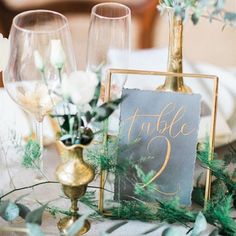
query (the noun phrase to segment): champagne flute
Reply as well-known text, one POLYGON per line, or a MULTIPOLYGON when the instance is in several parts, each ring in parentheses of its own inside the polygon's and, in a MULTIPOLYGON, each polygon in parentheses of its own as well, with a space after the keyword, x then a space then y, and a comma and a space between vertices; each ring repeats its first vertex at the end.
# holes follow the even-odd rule
MULTIPOLYGON (((87 70, 93 72, 101 68, 102 76, 102 96, 104 99, 105 89, 104 84, 106 76, 107 70, 111 68, 121 68, 123 69, 128 68, 129 63, 130 43, 130 34, 131 16, 131 12, 129 8, 123 4, 110 2, 112 3, 103 3, 95 5, 92 9, 90 23, 88 42, 87 53, 87 70)), ((121 89, 125 82, 125 78, 116 79, 112 84, 113 91, 116 95, 120 93, 121 89)))
MULTIPOLYGON (((129 63, 130 43, 131 10, 127 6, 117 3, 103 3, 96 5, 92 8, 88 40, 87 55, 87 71, 95 72, 99 70, 101 74, 101 92, 100 97, 102 101, 104 101, 105 95, 105 82, 108 69, 113 68, 127 68, 129 63)), ((126 79, 127 78, 122 76, 112 81, 112 99, 120 95, 126 79)), ((117 134, 119 127, 119 112, 118 110, 108 119, 110 120, 108 129, 110 134, 117 134)), ((106 179, 107 177, 105 172, 101 170, 101 179, 106 179)), ((103 190, 100 190, 100 199, 103 199, 104 195, 103 190)), ((103 201, 99 201, 99 207, 103 205, 103 201)), ((112 186, 110 190, 113 190, 112 186)))
POLYGON ((22 108, 33 116, 36 123, 36 139, 40 148, 40 157, 33 163, 43 176, 43 163, 42 159, 43 147, 43 120, 45 116, 50 113, 56 104, 61 98, 57 92, 59 89, 61 80, 64 74, 68 74, 76 70, 76 62, 73 52, 71 36, 68 24, 66 17, 59 13, 47 10, 35 10, 23 12, 17 15, 13 20, 10 35, 10 56, 8 65, 4 73, 4 86, 12 99, 22 108))

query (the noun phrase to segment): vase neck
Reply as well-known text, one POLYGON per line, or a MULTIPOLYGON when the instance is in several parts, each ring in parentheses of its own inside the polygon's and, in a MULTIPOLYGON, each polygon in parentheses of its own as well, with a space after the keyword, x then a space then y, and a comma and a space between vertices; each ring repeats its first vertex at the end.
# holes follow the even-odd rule
MULTIPOLYGON (((168 60, 168 72, 181 73, 182 73, 183 69, 182 61, 183 55, 182 51, 183 41, 183 24, 182 19, 178 16, 175 15, 173 10, 169 10, 168 14, 169 18, 169 39, 168 60)), ((184 84, 183 79, 183 77, 179 77, 169 76, 166 78, 165 85, 163 85, 169 89, 169 90, 174 91, 180 91, 184 84)))
POLYGON ((182 63, 183 55, 182 51, 183 43, 183 23, 182 19, 178 16, 176 16, 173 12, 169 12, 169 45, 168 64, 168 71, 171 72, 178 73, 182 73, 183 69, 182 63))
MULTIPOLYGON (((178 73, 182 73, 183 71, 183 62, 182 64, 183 56, 183 22, 180 16, 176 15, 175 16, 174 9, 169 8, 171 9, 168 9, 169 27, 169 38, 168 59, 168 72, 178 73)), ((167 77, 164 84, 160 89, 161 90, 167 91, 182 92, 189 92, 189 91, 188 87, 184 86, 184 84, 183 77, 171 76, 167 76, 167 77)))
POLYGON ((83 161, 83 148, 81 147, 77 147, 72 150, 68 150, 68 154, 67 154, 70 160, 71 159, 77 159, 83 161))

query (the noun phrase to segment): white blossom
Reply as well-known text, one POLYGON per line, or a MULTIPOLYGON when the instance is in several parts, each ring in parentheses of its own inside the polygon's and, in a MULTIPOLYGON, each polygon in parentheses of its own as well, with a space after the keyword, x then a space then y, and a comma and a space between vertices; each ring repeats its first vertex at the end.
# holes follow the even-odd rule
POLYGON ((43 71, 44 70, 44 66, 42 58, 38 50, 35 50, 34 53, 34 61, 35 65, 38 70, 43 71))
POLYGON ((53 66, 57 69, 61 69, 63 67, 65 60, 65 54, 60 40, 58 39, 53 39, 55 40, 51 40, 51 50, 50 61, 53 66))
POLYGON ((76 72, 71 73, 68 78, 69 79, 65 78, 62 80, 62 90, 63 96, 67 98, 67 99, 70 98, 73 103, 81 108, 82 112, 89 109, 88 103, 92 100, 95 92, 96 87, 98 84, 98 79, 96 74, 91 72, 78 71, 74 71, 76 72))
POLYGON ((0 33, 0 72, 4 70, 6 67, 8 62, 10 50, 10 43, 8 39, 3 37, 2 33, 1 35, 0 33))

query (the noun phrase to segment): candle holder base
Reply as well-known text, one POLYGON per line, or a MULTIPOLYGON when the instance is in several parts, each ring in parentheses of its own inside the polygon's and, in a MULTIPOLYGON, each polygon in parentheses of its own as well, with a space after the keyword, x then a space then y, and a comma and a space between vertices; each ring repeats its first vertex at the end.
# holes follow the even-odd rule
MULTIPOLYGON (((59 232, 66 232, 66 231, 70 226, 74 224, 74 222, 80 217, 76 218, 78 217, 66 217, 64 218, 63 218, 59 221, 57 225, 59 230, 61 231, 59 232)), ((77 236, 83 235, 89 231, 90 227, 90 222, 87 220, 85 220, 84 225, 80 230, 79 232, 74 235, 77 236)))

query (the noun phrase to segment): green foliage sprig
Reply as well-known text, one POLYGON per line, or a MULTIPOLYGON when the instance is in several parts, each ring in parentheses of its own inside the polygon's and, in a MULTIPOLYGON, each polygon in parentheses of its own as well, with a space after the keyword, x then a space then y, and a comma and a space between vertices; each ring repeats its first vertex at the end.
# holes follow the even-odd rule
POLYGON ((38 168, 38 162, 41 155, 41 152, 39 143, 31 139, 30 139, 25 146, 24 151, 22 163, 23 166, 27 168, 38 168))
MULTIPOLYGON (((230 159, 226 159, 229 154, 225 156, 226 160, 218 160, 215 155, 215 159, 209 161, 209 144, 205 143, 198 152, 197 156, 204 168, 209 168, 215 177, 213 184, 214 192, 213 197, 207 204, 204 210, 200 214, 197 210, 192 210, 186 207, 182 207, 177 199, 172 199, 167 201, 163 201, 155 197, 155 186, 151 186, 143 188, 143 184, 147 183, 153 175, 153 172, 146 173, 141 169, 137 162, 131 160, 124 165, 128 168, 133 168, 136 172, 136 181, 134 184, 136 196, 130 201, 121 201, 119 206, 111 209, 111 219, 129 219, 147 221, 161 221, 171 223, 179 223, 188 227, 194 226, 191 230, 191 236, 196 236, 205 230, 205 221, 217 227, 212 231, 211 235, 218 235, 218 231, 222 234, 227 236, 236 235, 236 223, 232 217, 233 203, 235 199, 235 185, 234 176, 235 170, 229 171, 227 166, 235 162, 234 157, 236 157, 236 151, 232 146, 230 150, 230 159), (223 191, 220 186, 224 186, 223 191)), ((13 219, 20 214, 24 219, 28 215, 30 210, 26 206, 22 206, 18 201, 14 202, 2 199, 0 203, 0 215, 7 220, 13 219)), ((124 174, 125 168, 120 168, 119 163, 113 162, 111 163, 107 155, 103 153, 103 170, 120 175, 124 174), (118 172, 115 171, 118 167, 118 172)), ((85 204, 94 210, 94 218, 101 219, 103 218, 97 210, 97 202, 94 191, 88 193, 80 200, 85 204)), ((49 210, 52 215, 56 215, 57 213, 69 215, 71 213, 60 208, 47 205, 44 210, 49 210)), ((179 230, 169 226, 163 233, 164 236, 169 235, 181 235, 179 230)), ((26 226, 27 233, 31 230, 40 230, 39 225, 29 226, 27 222, 26 226)), ((98 148, 90 150, 91 162, 94 155, 98 153, 98 148)), ((198 194, 199 203, 204 201, 204 194, 198 194)), ((201 190, 203 189, 200 183, 200 177, 197 182, 197 187, 201 190)), ((97 158, 94 165, 102 164, 97 158)), ((157 225, 152 231, 159 228, 157 225)), ((146 158, 142 158, 144 163, 146 158)), ((102 156, 98 155, 99 159, 102 156)), ((43 234, 38 235, 42 236, 43 234)))
MULTIPOLYGON (((47 234, 43 232, 41 228, 43 217, 44 211, 48 208, 48 204, 45 204, 31 211, 28 207, 24 205, 17 202, 17 201, 13 202, 9 200, 3 200, 5 201, 0 201, 0 215, 4 220, 8 221, 12 221, 19 217, 23 218, 25 221, 25 226, 24 228, 12 227, 8 227, 0 226, 0 233, 1 231, 10 232, 18 232, 25 233, 29 236, 43 236, 47 235, 47 234)), ((60 233, 61 236, 73 236, 83 227, 85 219, 88 217, 88 214, 85 214, 76 221, 72 226, 68 228, 66 232, 60 233)))
POLYGON ((209 201, 207 205, 206 209, 204 212, 204 214, 208 220, 208 222, 216 226, 220 231, 223 235, 236 235, 236 224, 233 218, 232 217, 232 197, 229 195, 227 195, 222 198, 217 200, 209 201))
POLYGON ((230 153, 231 154, 226 154, 222 160, 217 159, 217 158, 216 154, 210 154, 213 156, 212 160, 209 160, 209 143, 205 142, 204 147, 204 148, 197 152, 197 158, 199 159, 202 166, 211 170, 212 174, 216 179, 213 183, 213 188, 215 184, 216 185, 218 186, 215 188, 215 195, 217 194, 222 195, 222 192, 225 194, 232 195, 233 197, 234 202, 236 202, 236 184, 235 179, 234 177, 236 172, 236 168, 233 168, 233 171, 230 171, 228 167, 229 167, 230 164, 235 162, 236 156, 236 150, 232 147, 231 146, 230 153), (222 190, 219 194, 218 191, 220 189, 222 190), (223 186, 227 187, 226 188, 225 191, 223 186))
POLYGON ((73 103, 70 98, 64 100, 63 102, 64 110, 64 114, 53 114, 52 117, 56 117, 59 122, 60 129, 61 131, 59 135, 62 142, 67 145, 79 144, 86 145, 90 143, 98 132, 95 132, 90 128, 92 123, 93 124, 100 122, 103 122, 108 119, 110 115, 114 112, 125 97, 118 98, 104 103, 100 105, 99 100, 101 89, 101 85, 102 73, 100 67, 96 72, 97 79, 99 81, 96 87, 95 92, 91 101, 87 104, 88 108, 84 112, 80 107, 76 107, 73 103), (76 112, 72 113, 72 110, 76 110, 76 112))
MULTIPOLYGON (((8 200, 1 200, 0 203, 0 215, 3 219, 7 221, 11 221, 15 220, 19 216, 24 219, 26 224, 26 228, 16 228, 12 227, 12 228, 7 227, 6 230, 3 226, 2 229, 4 231, 10 231, 15 232, 13 231, 20 232, 24 232, 28 234, 26 235, 33 236, 42 236, 44 235, 40 227, 42 223, 42 219, 44 211, 47 205, 44 205, 36 209, 31 211, 28 207, 15 201, 15 202, 8 200)), ((1 231, 1 226, 0 229, 1 231)))
POLYGON ((152 209, 152 208, 148 206, 148 204, 142 201, 134 200, 132 201, 122 201, 119 207, 118 207, 111 209, 112 215, 111 217, 114 219, 123 219, 128 220, 126 219, 135 220, 140 220, 145 221, 156 220, 155 213, 152 209))
POLYGON ((179 16, 184 20, 189 18, 190 15, 191 19, 191 22, 192 20, 193 24, 197 24, 202 16, 207 17, 210 21, 215 20, 224 22, 225 25, 230 25, 235 27, 236 25, 236 13, 227 11, 224 9, 226 0, 163 0, 159 8, 162 12, 165 11, 166 7, 170 7, 174 9, 175 14, 179 16))
MULTIPOLYGON (((151 184, 144 188, 142 186, 152 178, 153 172, 151 171, 145 174, 138 164, 130 160, 127 168, 132 167, 136 172, 137 180, 134 184, 136 197, 131 201, 122 201, 119 207, 111 209, 112 217, 117 219, 154 220, 165 221, 169 223, 180 223, 188 226, 195 221, 199 213, 199 212, 191 210, 185 207, 182 207, 177 199, 173 199, 168 201, 163 201, 155 198, 155 186, 151 184), (153 205, 148 203, 150 201, 156 201, 157 204, 153 205)), ((231 155, 231 161, 218 160, 215 155, 215 159, 209 161, 209 143, 206 142, 197 154, 198 159, 203 167, 211 169, 212 173, 215 177, 213 184, 213 188, 215 188, 213 198, 207 204, 206 209, 202 212, 209 223, 217 227, 222 234, 227 235, 236 235, 235 227, 236 225, 231 215, 233 199, 235 188, 235 182, 233 178, 235 170, 231 173, 228 169, 229 164, 234 161, 234 155, 236 158, 236 151, 231 147, 230 157, 231 155)), ((104 170, 114 173, 115 166, 115 157, 112 158, 113 161, 112 166, 110 162, 111 158, 105 155, 102 156, 104 170)), ((198 192, 197 198, 198 202, 203 203, 204 201, 204 189, 200 184, 200 176, 197 185, 200 195, 198 192)), ((90 156, 94 152, 94 157, 97 149, 91 151, 90 156)), ((116 172, 121 175, 125 172, 116 172)), ((219 231, 214 230, 214 234, 219 231)), ((119 166, 116 167, 120 170, 119 166)), ((98 155, 97 157, 102 157, 98 155)))

